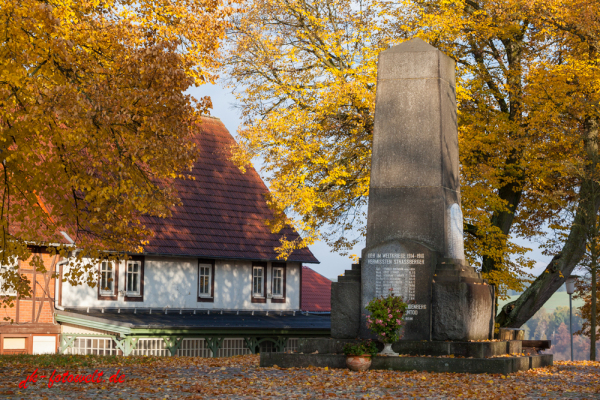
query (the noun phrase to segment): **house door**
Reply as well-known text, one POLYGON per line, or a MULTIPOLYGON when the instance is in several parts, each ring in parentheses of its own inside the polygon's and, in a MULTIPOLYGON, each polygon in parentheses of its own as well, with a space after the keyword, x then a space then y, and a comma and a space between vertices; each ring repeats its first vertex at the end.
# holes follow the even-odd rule
POLYGON ((32 350, 32 354, 56 354, 56 336, 33 336, 32 350))

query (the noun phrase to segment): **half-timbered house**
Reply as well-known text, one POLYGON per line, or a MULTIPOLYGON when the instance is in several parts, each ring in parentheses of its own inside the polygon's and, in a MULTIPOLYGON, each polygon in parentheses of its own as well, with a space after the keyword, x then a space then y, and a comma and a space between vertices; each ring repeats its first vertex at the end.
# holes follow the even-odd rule
POLYGON ((12 292, 1 292, 0 296, 15 296, 11 306, 5 305, 0 310, 0 354, 32 354, 55 353, 58 348, 61 327, 54 319, 54 309, 56 281, 53 277, 60 267, 60 260, 58 255, 53 255, 48 252, 46 247, 30 246, 32 254, 28 260, 20 260, 16 267, 19 274, 30 282, 31 289, 30 296, 21 297, 12 292), (39 257, 43 261, 46 272, 40 272, 30 263, 34 257, 39 257))

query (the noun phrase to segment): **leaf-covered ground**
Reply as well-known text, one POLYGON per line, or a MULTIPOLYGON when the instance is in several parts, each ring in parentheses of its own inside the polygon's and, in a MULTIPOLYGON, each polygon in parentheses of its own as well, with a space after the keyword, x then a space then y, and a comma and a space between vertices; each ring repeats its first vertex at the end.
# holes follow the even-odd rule
POLYGON ((350 399, 445 398, 495 399, 554 398, 600 399, 600 362, 556 362, 553 367, 518 373, 507 376, 482 374, 478 375, 443 373, 371 371, 361 373, 340 369, 309 368, 303 369, 259 368, 257 355, 215 359, 178 357, 129 357, 53 356, 0 356, 0 398, 15 399, 166 399, 281 399, 286 398, 311 399, 334 398, 350 399), (103 383, 56 383, 48 389, 48 378, 41 378, 35 383, 29 383, 27 388, 19 388, 19 383, 38 368, 38 377, 49 376, 55 368, 58 373, 93 374, 95 370, 104 371, 103 383), (108 378, 119 370, 124 374, 123 383, 111 383, 108 378))

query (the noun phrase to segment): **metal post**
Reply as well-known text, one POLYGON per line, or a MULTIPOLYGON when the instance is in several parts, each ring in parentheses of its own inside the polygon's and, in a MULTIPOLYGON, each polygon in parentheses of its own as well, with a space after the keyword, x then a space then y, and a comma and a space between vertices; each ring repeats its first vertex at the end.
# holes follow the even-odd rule
POLYGON ((571 355, 571 361, 573 361, 573 341, 572 322, 572 294, 569 293, 569 299, 570 319, 570 335, 571 355))
POLYGON ((571 348, 571 361, 573 361, 573 343, 572 320, 572 294, 574 293, 576 280, 579 278, 575 275, 570 275, 565 281, 566 290, 569 295, 569 306, 570 316, 569 325, 571 348))

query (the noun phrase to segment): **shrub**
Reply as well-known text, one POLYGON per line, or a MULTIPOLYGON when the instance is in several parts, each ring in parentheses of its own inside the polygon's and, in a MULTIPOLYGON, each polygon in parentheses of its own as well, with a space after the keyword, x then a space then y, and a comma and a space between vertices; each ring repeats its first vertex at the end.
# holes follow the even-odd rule
POLYGON ((347 343, 344 347, 344 354, 347 356, 354 356, 367 355, 373 356, 377 354, 378 350, 374 342, 370 340, 362 341, 355 343, 347 343))

